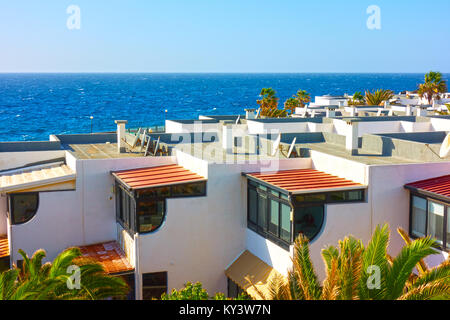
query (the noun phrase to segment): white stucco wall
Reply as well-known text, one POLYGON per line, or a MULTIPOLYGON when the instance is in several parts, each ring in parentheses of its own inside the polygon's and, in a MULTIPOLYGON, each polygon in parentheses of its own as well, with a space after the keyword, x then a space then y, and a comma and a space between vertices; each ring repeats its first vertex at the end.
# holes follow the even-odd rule
POLYGON ((0 236, 8 234, 7 229, 8 231, 7 224, 7 199, 6 195, 1 195, 0 193, 0 236))
POLYGON ((61 158, 65 156, 65 152, 61 150, 62 151, 39 151, 17 152, 0 152, 0 170, 5 170, 12 169, 28 165, 28 164, 43 161, 49 160, 57 158, 61 158))

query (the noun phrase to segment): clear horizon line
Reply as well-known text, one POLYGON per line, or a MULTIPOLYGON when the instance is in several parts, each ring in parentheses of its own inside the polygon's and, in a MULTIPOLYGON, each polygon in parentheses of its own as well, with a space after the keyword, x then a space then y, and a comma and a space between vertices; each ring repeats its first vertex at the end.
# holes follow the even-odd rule
MULTIPOLYGON (((400 71, 392 72, 372 72, 368 71, 354 72, 330 71, 322 71, 300 72, 276 72, 278 71, 251 72, 235 71, 237 72, 207 71, 0 71, 0 74, 424 74, 430 71, 398 72, 400 71)), ((438 71, 444 74, 450 74, 450 72, 446 72, 438 71)))

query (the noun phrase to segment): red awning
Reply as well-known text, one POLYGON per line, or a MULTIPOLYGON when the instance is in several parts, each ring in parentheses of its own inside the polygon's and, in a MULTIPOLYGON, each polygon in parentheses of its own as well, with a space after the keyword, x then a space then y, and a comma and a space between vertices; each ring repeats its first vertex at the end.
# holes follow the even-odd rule
POLYGON ((446 200, 450 200, 450 175, 445 175, 447 176, 443 176, 429 179, 415 182, 405 185, 406 188, 416 191, 428 194, 430 196, 434 196, 439 198, 443 198, 446 200))
POLYGON ((190 171, 181 166, 173 164, 175 165, 168 165, 148 168, 140 169, 136 169, 114 172, 111 174, 115 177, 130 189, 138 189, 163 186, 196 182, 206 181, 205 178, 190 171))
POLYGON ((313 169, 297 169, 293 170, 289 170, 265 173, 250 173, 245 175, 252 179, 268 184, 295 194, 306 193, 350 190, 359 189, 365 189, 367 186, 346 179, 335 176, 313 169))

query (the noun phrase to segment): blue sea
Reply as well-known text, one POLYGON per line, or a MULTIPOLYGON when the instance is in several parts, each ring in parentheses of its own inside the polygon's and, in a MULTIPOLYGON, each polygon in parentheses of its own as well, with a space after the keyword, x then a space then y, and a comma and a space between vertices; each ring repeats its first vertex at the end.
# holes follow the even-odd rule
POLYGON ((405 90, 415 90, 423 80, 424 74, 0 74, 0 141, 47 140, 50 134, 90 133, 91 129, 91 115, 94 132, 115 130, 114 119, 127 119, 131 128, 162 125, 165 119, 191 119, 203 115, 230 114, 242 114, 245 107, 255 107, 261 88, 270 87, 275 89, 280 100, 280 106, 299 89, 307 90, 312 96, 328 94, 341 94, 380 88, 389 89, 398 92, 405 90))

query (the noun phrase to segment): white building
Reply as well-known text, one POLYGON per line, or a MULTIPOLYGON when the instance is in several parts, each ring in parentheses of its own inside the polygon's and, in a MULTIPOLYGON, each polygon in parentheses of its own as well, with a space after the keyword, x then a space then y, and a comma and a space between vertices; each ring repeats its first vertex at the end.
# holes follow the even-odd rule
POLYGON ((324 271, 320 252, 326 245, 335 245, 349 233, 367 243, 376 225, 388 223, 391 229, 390 254, 397 255, 404 242, 395 231, 398 226, 408 230, 412 238, 430 234, 440 240, 441 247, 428 263, 434 265, 446 258, 450 247, 450 157, 439 158, 439 149, 450 128, 450 116, 354 117, 287 119, 251 119, 211 116, 202 121, 168 121, 168 131, 164 133, 125 133, 125 122, 119 120, 117 133, 51 136, 48 142, 0 143, 0 255, 4 265, 20 264, 19 248, 31 255, 36 249, 45 248, 49 260, 68 247, 79 246, 83 252, 101 261, 109 273, 124 276, 131 285, 136 299, 147 299, 182 286, 188 281, 200 281, 209 292, 225 292, 232 296, 241 289, 258 299, 258 294, 245 279, 247 275, 263 290, 269 276, 275 273, 285 275, 291 266, 292 242, 300 231, 310 237, 311 258, 323 279, 324 271))

